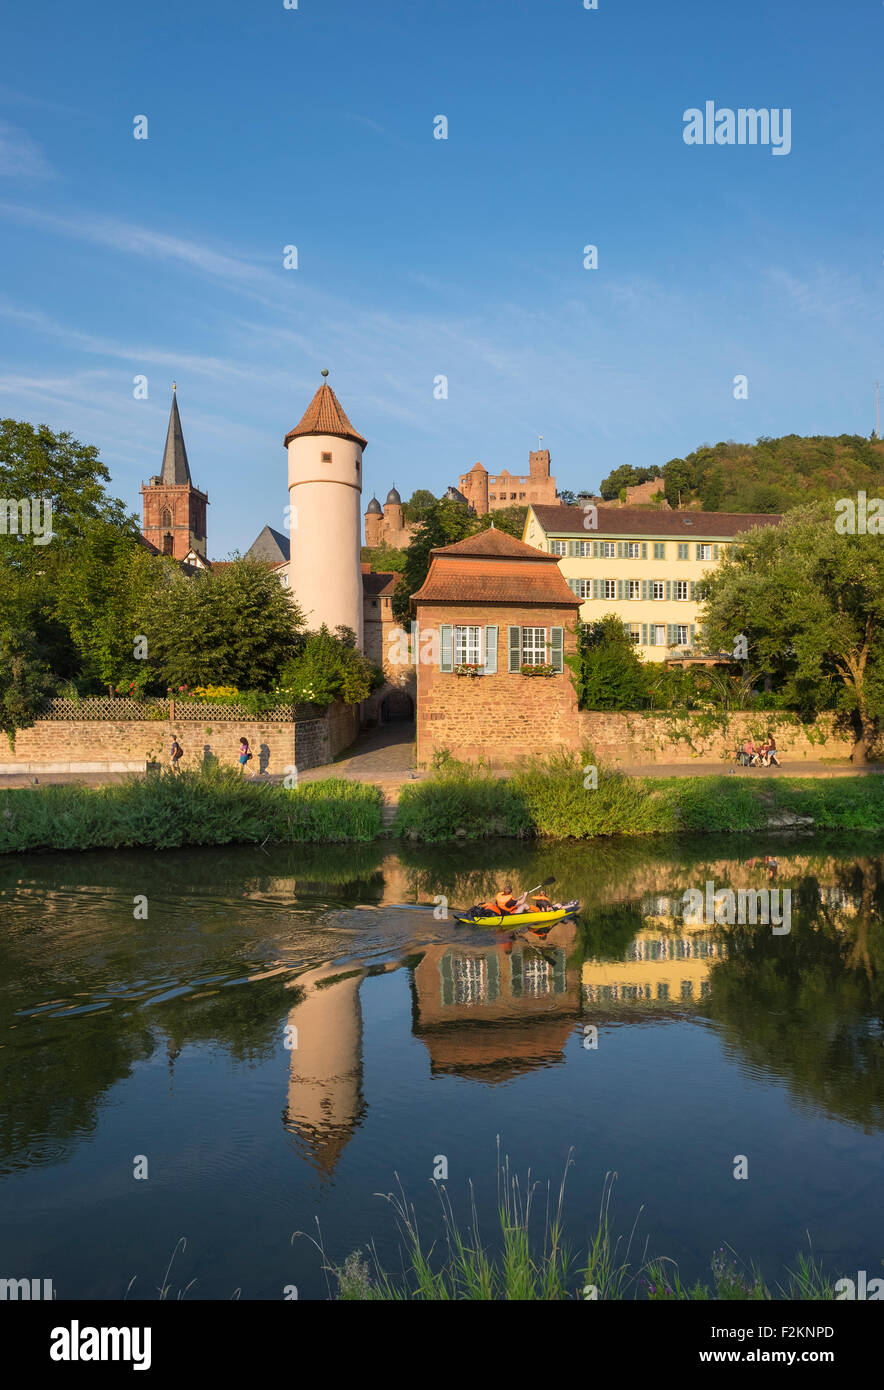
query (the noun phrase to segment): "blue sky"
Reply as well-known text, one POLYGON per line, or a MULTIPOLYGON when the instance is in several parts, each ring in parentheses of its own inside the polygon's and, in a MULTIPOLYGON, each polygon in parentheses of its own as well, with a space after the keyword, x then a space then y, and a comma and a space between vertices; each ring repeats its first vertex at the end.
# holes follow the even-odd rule
POLYGON ((100 447, 118 496, 140 511, 139 484, 159 468, 174 377, 194 480, 209 491, 209 555, 247 548, 265 522, 281 528, 287 497, 283 435, 300 419, 324 368, 357 429, 367 437, 363 511, 372 492, 427 486, 438 494, 479 458, 490 471, 524 469, 541 433, 560 487, 593 487, 616 465, 654 466, 707 442, 789 433, 871 432, 874 382, 884 371, 881 343, 884 222, 881 216, 884 5, 756 0, 734 7, 693 0, 599 0, 595 12, 574 0, 301 0, 296 11, 272 0, 74 6, 53 1, 6 11, 0 108, 0 415, 45 422, 100 447), (791 109, 792 152, 776 157, 770 147, 686 146, 682 113, 709 100, 719 106, 791 109), (586 243, 599 246, 599 269, 583 269, 586 243), (733 399, 734 375, 748 376, 748 400, 733 399), (298 246, 298 270, 283 269, 284 246, 298 246), (133 377, 148 377, 148 400, 133 399, 133 377), (449 139, 433 139, 434 116, 448 118, 449 139), (147 115, 149 139, 133 139, 135 116, 147 115), (448 400, 433 398, 436 376, 448 376, 448 400))

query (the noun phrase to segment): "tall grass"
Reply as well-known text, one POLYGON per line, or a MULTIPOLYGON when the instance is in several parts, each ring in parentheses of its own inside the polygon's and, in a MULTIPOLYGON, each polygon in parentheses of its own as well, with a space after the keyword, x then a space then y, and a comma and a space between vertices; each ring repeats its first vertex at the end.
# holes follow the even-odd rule
POLYGON ((42 849, 77 850, 126 847, 157 849, 204 845, 363 841, 374 839, 381 829, 381 793, 377 787, 333 778, 306 784, 290 791, 277 784, 252 783, 234 770, 221 768, 173 774, 170 770, 106 787, 49 786, 8 791, 0 795, 0 854, 42 849))
POLYGON ((498 1190, 496 1232, 493 1249, 481 1239, 474 1189, 470 1183, 469 1221, 465 1227, 458 1223, 446 1186, 438 1184, 442 1237, 428 1244, 422 1235, 414 1207, 401 1185, 395 1194, 383 1194, 392 1209, 402 1244, 402 1273, 394 1277, 382 1268, 373 1242, 366 1252, 353 1250, 339 1267, 329 1262, 321 1240, 313 1241, 322 1256, 331 1296, 344 1301, 435 1301, 704 1300, 835 1299, 834 1281, 827 1276, 813 1253, 800 1253, 785 1283, 770 1289, 754 1266, 742 1266, 734 1251, 722 1247, 710 1258, 710 1283, 683 1284, 676 1263, 663 1256, 648 1261, 645 1251, 633 1258, 637 1219, 627 1237, 615 1236, 611 1211, 615 1173, 605 1178, 596 1227, 579 1259, 564 1239, 564 1201, 570 1154, 557 1194, 528 1178, 524 1185, 498 1153, 498 1190))
POLYGON ((884 829, 884 777, 869 775, 832 779, 752 779, 745 777, 634 778, 618 771, 598 768, 595 786, 581 759, 565 755, 527 763, 509 778, 496 778, 485 771, 448 764, 438 778, 402 787, 395 829, 403 837, 436 842, 497 834, 570 838, 688 832, 737 832, 764 829, 772 815, 784 812, 811 816, 820 828, 884 829))

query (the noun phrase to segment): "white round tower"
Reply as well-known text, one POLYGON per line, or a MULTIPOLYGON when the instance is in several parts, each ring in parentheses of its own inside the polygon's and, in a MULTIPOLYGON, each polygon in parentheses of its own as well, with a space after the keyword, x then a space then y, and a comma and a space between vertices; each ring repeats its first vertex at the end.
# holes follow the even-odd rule
POLYGON ((299 424, 287 434, 290 531, 289 589, 304 612, 308 628, 315 629, 325 623, 331 631, 341 624, 354 630, 361 651, 363 644, 363 595, 360 557, 362 453, 367 441, 356 432, 329 385, 324 380, 299 424))

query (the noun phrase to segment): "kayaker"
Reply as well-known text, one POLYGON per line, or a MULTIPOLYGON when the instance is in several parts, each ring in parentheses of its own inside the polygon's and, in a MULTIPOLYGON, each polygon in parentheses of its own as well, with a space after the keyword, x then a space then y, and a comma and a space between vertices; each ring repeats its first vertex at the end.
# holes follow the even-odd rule
POLYGON ((496 895, 494 900, 483 903, 479 906, 488 911, 502 916, 516 913, 524 908, 524 896, 520 899, 514 898, 511 884, 506 883, 496 895))
POLYGON ((536 910, 542 912, 546 912, 554 910, 554 905, 544 891, 534 895, 534 902, 536 910))

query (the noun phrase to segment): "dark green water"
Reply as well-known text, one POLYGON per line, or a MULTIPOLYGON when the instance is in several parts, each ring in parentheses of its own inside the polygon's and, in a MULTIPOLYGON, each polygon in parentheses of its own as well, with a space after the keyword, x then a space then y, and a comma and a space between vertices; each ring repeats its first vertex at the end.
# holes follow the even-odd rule
POLYGON ((57 1297, 118 1298, 154 1298, 179 1237, 183 1237, 168 1283, 191 1298, 278 1298, 293 1284, 302 1298, 327 1296, 320 1255, 297 1231, 321 1232, 328 1257, 337 1262, 372 1240, 389 1269, 400 1264, 394 1218, 383 1197, 400 1178, 429 1238, 440 1230, 432 1173, 443 1155, 456 1209, 465 1213, 471 1179, 487 1237, 493 1237, 498 1137, 512 1169, 557 1185, 573 1149, 565 1203, 567 1237, 579 1249, 595 1222, 605 1174, 616 1170, 615 1219, 636 1255, 669 1255, 688 1279, 707 1278, 712 1250, 729 1243, 774 1283, 808 1240, 834 1275, 880 1274, 884 1250, 884 925, 884 839, 873 837, 756 837, 557 846, 548 852, 507 843, 438 852, 369 847, 33 857, 0 863, 0 1204, 3 1277, 52 1278, 57 1297), (553 872, 559 896, 583 900, 580 923, 525 945, 433 917, 436 894, 459 908, 485 896, 504 874, 529 887, 553 872), (672 907, 686 888, 790 889, 792 930, 780 936, 764 925, 688 927, 672 907), (766 854, 779 857, 776 880, 744 861, 766 854), (748 1158, 748 1181, 733 1178, 736 1154, 748 1158), (137 1156, 147 1160, 147 1180, 133 1177, 137 1156), (147 898, 147 920, 134 916, 140 895, 147 898))

